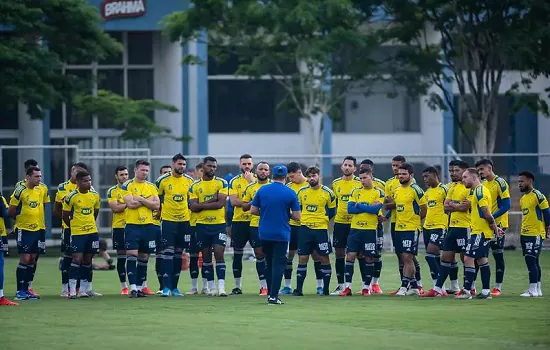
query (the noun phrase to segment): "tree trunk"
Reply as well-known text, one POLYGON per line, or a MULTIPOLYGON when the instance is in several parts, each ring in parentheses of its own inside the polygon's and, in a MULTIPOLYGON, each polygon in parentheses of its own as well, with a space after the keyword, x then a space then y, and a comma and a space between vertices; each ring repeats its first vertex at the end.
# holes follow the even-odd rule
POLYGON ((314 158, 314 163, 317 167, 321 165, 321 158, 323 139, 323 115, 320 113, 314 113, 316 114, 311 114, 306 118, 304 118, 308 127, 309 133, 310 147, 310 151, 314 158))

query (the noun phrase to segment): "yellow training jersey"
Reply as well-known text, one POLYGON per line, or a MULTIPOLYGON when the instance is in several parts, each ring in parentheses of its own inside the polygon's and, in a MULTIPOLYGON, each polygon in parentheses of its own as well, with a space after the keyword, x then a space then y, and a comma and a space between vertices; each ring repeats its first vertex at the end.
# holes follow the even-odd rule
MULTIPOLYGON (((550 207, 546 197, 539 191, 534 188, 531 192, 523 194, 520 199, 520 203, 522 214, 521 235, 526 236, 534 236, 541 235, 541 237, 545 237, 545 223, 543 218, 542 211, 550 207)), ((547 226, 550 223, 546 223, 547 226)))
POLYGON ((348 213, 347 206, 350 197, 353 190, 359 187, 363 187, 358 177, 355 176, 351 179, 347 180, 342 177, 335 179, 332 184, 332 189, 337 198, 337 208, 334 223, 350 224, 352 219, 352 215, 348 213))
POLYGON ((424 224, 424 229, 443 229, 447 228, 449 219, 447 214, 444 209, 444 202, 447 196, 448 190, 446 186, 440 183, 435 187, 431 187, 426 190, 425 195, 427 203, 427 212, 424 224))
POLYGON ((175 222, 190 221, 190 211, 188 206, 189 200, 188 201, 189 190, 194 180, 188 175, 184 174, 180 177, 176 177, 170 172, 159 177, 156 182, 158 193, 161 198, 162 207, 161 212, 161 219, 175 222))
MULTIPOLYGON (((454 182, 449 185, 446 199, 448 199, 453 202, 459 204, 465 199, 469 199, 470 194, 470 190, 465 187, 461 182, 454 182)), ((471 228, 471 217, 469 211, 463 212, 455 211, 450 213, 449 227, 462 228, 471 228)))
MULTIPOLYGON (((42 192, 43 200, 43 204, 40 208, 42 217, 40 229, 45 229, 45 209, 44 205, 51 202, 50 199, 49 191, 48 187, 44 183, 40 183, 38 186, 39 188, 42 192)), ((21 180, 16 184, 15 189, 19 185, 23 185, 27 184, 25 180, 21 180)))
POLYGON ((43 220, 43 209, 40 208, 43 204, 44 197, 41 189, 37 186, 31 189, 26 185, 21 185, 16 188, 10 199, 9 205, 17 207, 15 226, 19 229, 30 231, 37 231, 41 229, 43 220))
MULTIPOLYGON (((68 180, 64 182, 58 185, 58 186, 55 198, 55 202, 62 204, 65 197, 68 193, 76 189, 77 187, 76 183, 73 183, 69 180, 68 180)), ((62 221, 62 226, 63 228, 67 228, 66 224, 62 221)))
POLYGON ((494 232, 490 227, 481 210, 482 207, 487 207, 491 210, 491 195, 489 190, 483 185, 479 185, 474 189, 471 190, 471 230, 472 234, 479 234, 483 233, 485 238, 490 239, 494 237, 494 232))
POLYGON ((328 225, 329 219, 326 212, 327 208, 332 209, 336 208, 336 197, 332 190, 325 186, 321 185, 318 189, 314 189, 309 186, 303 188, 297 193, 302 212, 301 220, 300 222, 302 226, 306 226, 313 229, 328 229, 328 225))
MULTIPOLYGON (((295 191, 295 193, 297 193, 303 188, 309 186, 307 181, 303 181, 303 182, 298 184, 291 182, 290 182, 285 185, 295 191)), ((292 219, 289 222, 291 226, 300 226, 300 222, 292 219)))
MULTIPOLYGON (((190 200, 197 199, 199 203, 206 202, 217 197, 218 194, 228 195, 229 194, 227 181, 219 177, 215 177, 211 180, 206 180, 202 179, 195 182, 190 189, 190 200)), ((213 210, 203 210, 198 213, 196 224, 225 224, 225 207, 213 210)))
MULTIPOLYGON (((6 221, 5 223, 6 217, 2 216, 4 217, 0 217, 0 237, 2 237, 7 236, 6 221)), ((0 196, 0 200, 1 200, 7 212, 8 205, 5 198, 2 196, 0 196)), ((8 213, 3 213, 6 214, 8 213)))
MULTIPOLYGON (((245 190, 250 183, 244 178, 243 174, 239 174, 231 179, 229 183, 229 195, 234 195, 242 201, 244 197, 245 190)), ((233 217, 232 221, 237 222, 248 222, 252 220, 254 215, 251 215, 249 211, 243 211, 241 207, 233 207, 234 212, 233 213, 233 217)))
MULTIPOLYGON (((372 205, 371 203, 377 201, 382 204, 384 200, 385 196, 384 192, 377 188, 368 189, 361 187, 353 190, 351 195, 349 201, 356 203, 368 205, 372 205)), ((376 230, 378 226, 378 215, 382 214, 381 209, 378 214, 371 214, 367 213, 353 214, 351 221, 351 228, 355 229, 372 230, 376 230)))
MULTIPOLYGON (((384 191, 386 196, 392 198, 393 198, 394 192, 397 188, 401 186, 401 185, 397 176, 395 176, 388 179, 385 183, 385 187, 384 191)), ((391 210, 391 223, 395 223, 396 221, 396 210, 391 210)))
POLYGON ((396 222, 395 231, 414 231, 421 228, 420 206, 428 204, 427 203, 425 195, 422 189, 414 183, 407 186, 400 186, 394 189, 393 196, 396 206, 396 222))
MULTIPOLYGON (((113 202, 117 202, 121 204, 124 203, 124 192, 121 186, 116 185, 109 188, 107 192, 107 197, 108 203, 113 202)), ((124 228, 126 223, 125 216, 125 211, 118 213, 112 213, 112 228, 124 228)))
MULTIPOLYGON (((141 182, 136 182, 134 178, 126 182, 122 185, 123 197, 131 194, 135 197, 140 196, 144 198, 149 198, 153 196, 158 196, 158 192, 156 186, 152 183, 147 181, 141 182)), ((143 205, 135 209, 126 208, 125 212, 126 224, 136 224, 141 225, 150 224, 154 224, 153 217, 153 211, 143 205)))
POLYGON ((71 212, 70 223, 71 235, 84 235, 96 233, 98 232, 94 212, 95 210, 99 210, 101 201, 98 193, 92 190, 85 193, 82 193, 77 190, 72 191, 65 196, 63 203, 63 210, 71 212))
MULTIPOLYGON (((267 183, 261 184, 260 183, 256 181, 251 183, 245 188, 243 202, 247 202, 248 203, 252 202, 253 199, 258 190, 263 186, 272 182, 268 179, 267 183)), ((254 215, 252 215, 250 222, 250 227, 259 227, 259 224, 260 216, 254 215)))
POLYGON ((375 177, 373 177, 373 184, 374 188, 378 189, 385 193, 385 190, 386 182, 385 182, 382 180, 375 177))
MULTIPOLYGON (((510 198, 509 187, 508 183, 502 178, 496 175, 493 180, 489 181, 485 180, 481 184, 488 189, 490 193, 491 197, 490 210, 493 215, 498 209, 498 204, 501 200, 505 199, 510 198)), ((509 228, 509 213, 507 212, 495 219, 497 225, 499 225, 503 228, 509 228)))

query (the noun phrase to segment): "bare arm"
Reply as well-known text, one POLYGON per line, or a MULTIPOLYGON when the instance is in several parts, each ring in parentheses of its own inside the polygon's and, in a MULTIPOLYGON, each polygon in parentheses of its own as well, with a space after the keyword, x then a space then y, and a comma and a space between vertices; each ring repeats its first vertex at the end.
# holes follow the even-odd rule
POLYGON ((483 213, 484 217, 487 221, 492 230, 498 235, 498 228, 495 222, 495 220, 487 206, 480 208, 483 213))
POLYGON ((137 200, 144 206, 151 210, 159 210, 160 206, 160 200, 158 196, 154 195, 147 198, 142 197, 138 197, 137 200))
POLYGON ((292 211, 291 214, 291 218, 296 221, 300 221, 301 217, 301 212, 300 210, 298 211, 292 211))
POLYGON ((250 213, 253 215, 259 216, 260 214, 260 209, 257 207, 252 205, 249 209, 250 209, 250 213))
POLYGON ((396 205, 394 201, 389 197, 385 197, 384 204, 384 209, 388 210, 392 210, 396 208, 396 205))
POLYGON ((428 205, 424 204, 420 206, 420 214, 421 220, 424 220, 426 216, 427 212, 427 206, 428 205))
POLYGON ((62 219, 65 224, 70 228, 70 211, 62 211, 62 219))
POLYGON ((243 203, 243 201, 237 196, 239 195, 230 195, 230 201, 233 207, 242 207, 243 203))
POLYGON ((465 199, 460 203, 456 203, 449 199, 446 199, 444 203, 444 209, 449 212, 466 212, 470 209, 471 203, 466 199, 465 199))
POLYGON ((97 221, 97 219, 99 213, 99 209, 95 209, 94 212, 94 217, 97 221))
POLYGON ((115 200, 116 201, 110 201, 108 204, 113 213, 119 213, 124 212, 124 211, 126 208, 126 204, 124 203, 119 203, 119 202, 115 200))
POLYGON ((17 207, 13 205, 10 205, 8 208, 8 216, 13 219, 15 220, 16 218, 17 211, 17 207))
POLYGON ((251 204, 250 202, 243 202, 242 205, 242 209, 243 211, 247 211, 251 210, 252 205, 251 204))
POLYGON ((138 200, 131 194, 129 194, 124 197, 124 201, 128 209, 136 209, 142 206, 142 203, 138 200))
POLYGON ((54 204, 53 210, 53 214, 57 217, 62 217, 62 202, 57 202, 57 200, 54 204))

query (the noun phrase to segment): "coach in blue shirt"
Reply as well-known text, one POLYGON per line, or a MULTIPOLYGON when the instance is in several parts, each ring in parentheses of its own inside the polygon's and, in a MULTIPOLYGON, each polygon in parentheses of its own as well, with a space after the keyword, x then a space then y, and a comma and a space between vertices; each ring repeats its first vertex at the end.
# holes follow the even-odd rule
POLYGON ((299 221, 301 216, 301 210, 296 193, 291 189, 284 185, 288 171, 284 165, 278 165, 273 168, 273 182, 260 188, 253 199, 251 206, 251 215, 260 215, 259 228, 259 236, 262 242, 262 247, 266 258, 267 268, 265 273, 269 291, 268 304, 273 305, 278 305, 283 304, 278 295, 287 260, 288 246, 290 239, 290 229, 289 218, 299 221))

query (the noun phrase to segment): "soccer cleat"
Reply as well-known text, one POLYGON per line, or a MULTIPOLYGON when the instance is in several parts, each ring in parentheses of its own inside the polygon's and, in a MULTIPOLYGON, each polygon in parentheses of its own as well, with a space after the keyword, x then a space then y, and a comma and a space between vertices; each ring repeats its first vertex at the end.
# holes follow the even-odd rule
POLYGON ((227 297, 227 294, 224 288, 219 288, 218 292, 218 296, 221 297, 227 297))
POLYGON ((398 290, 390 292, 390 295, 396 295, 399 291, 401 288, 401 286, 398 290))
POLYGON ((147 293, 146 295, 143 291, 138 290, 137 293, 137 297, 140 298, 147 297, 147 293))
POLYGON ((323 287, 317 287, 316 292, 317 295, 323 295, 323 287))
POLYGON ((283 302, 278 298, 273 298, 269 297, 267 303, 269 305, 281 305, 285 303, 283 302))
POLYGON ((422 292, 421 294, 420 288, 410 288, 406 293, 407 296, 411 296, 415 295, 419 296, 423 294, 422 292))
POLYGON ((332 296, 337 296, 341 295, 341 292, 345 291, 345 288, 340 287, 342 286, 337 286, 335 290, 331 293, 329 294, 332 296))
POLYGON ((64 298, 68 298, 69 296, 69 292, 67 291, 62 291, 62 294, 61 292, 60 297, 64 298))
POLYGON ((449 295, 446 290, 443 289, 441 293, 441 295, 445 297, 449 295))
POLYGON ((203 287, 201 290, 201 294, 205 295, 209 295, 209 289, 207 287, 203 287))
POLYGON ((443 293, 440 293, 435 290, 435 289, 431 289, 421 295, 421 297, 439 297, 443 296, 443 293))
POLYGON ((0 299, 0 306, 18 306, 19 304, 20 303, 13 302, 9 300, 4 296, 3 295, 0 299))
POLYGON ((477 296, 476 294, 476 299, 492 299, 492 297, 490 293, 486 294, 480 293, 477 296))
POLYGON ((164 290, 160 289, 156 292, 156 295, 162 295, 163 291, 164 290))
POLYGON ((237 287, 235 288, 233 288, 230 294, 231 295, 239 295, 243 294, 242 289, 237 287))
POLYGON ((36 293, 35 293, 33 289, 29 288, 28 291, 29 293, 34 295, 38 297, 39 299, 40 297, 40 295, 36 293))
POLYGON ((280 294, 287 295, 292 295, 292 288, 288 287, 283 287, 285 288, 281 289, 280 294))
POLYGON ((450 289, 442 289, 447 293, 453 295, 457 295, 455 294, 461 291, 458 289, 454 290, 456 289, 448 288, 450 289))
POLYGON ((407 294, 407 288, 405 287, 400 287, 399 290, 393 295, 400 296, 406 296, 407 294))
POLYGON ((144 287, 146 288, 143 288, 141 292, 145 295, 155 295, 155 293, 150 290, 149 287, 144 287))
POLYGON ((33 294, 27 291, 27 293, 26 291, 28 298, 27 296, 27 300, 36 300, 40 299, 40 296, 33 294))
POLYGON ((70 294, 68 298, 69 299, 77 299, 79 297, 78 294, 70 294))
POLYGON ((138 291, 136 290, 132 290, 129 295, 129 298, 138 298, 138 291))
POLYGON ((302 291, 300 291, 296 289, 295 289, 292 294, 294 296, 304 296, 302 291))
POLYGON ((128 295, 129 293, 129 291, 127 287, 124 287, 121 291, 121 293, 119 294, 124 295, 128 295))
POLYGON ((104 295, 102 294, 94 291, 94 290, 90 290, 84 293, 85 294, 89 297, 101 297, 104 295))
MULTIPOLYGON (((353 294, 350 288, 348 287, 344 288, 346 289, 340 291, 338 295, 343 297, 348 296, 352 296, 353 294)), ((333 294, 334 293, 330 294, 333 295, 333 294)), ((337 289, 339 289, 338 287, 337 289)))
POLYGON ((538 297, 538 293, 532 293, 532 292, 528 290, 523 293, 519 295, 521 296, 519 297, 538 297))
POLYGON ((363 288, 361 292, 361 295, 364 296, 371 296, 372 294, 371 289, 367 288, 363 288))
POLYGON ((424 292, 424 290, 422 286, 418 286, 419 295, 422 295, 424 292))
POLYGON ((261 288, 260 291, 259 295, 262 296, 267 296, 268 294, 268 289, 266 288, 261 288))
POLYGON ((171 292, 169 288, 168 289, 167 287, 163 289, 162 292, 161 296, 163 297, 167 297, 171 296, 171 292))
POLYGON ((187 295, 196 295, 198 294, 198 290, 195 288, 190 289, 188 292, 184 293, 187 295))
POLYGON ((501 296, 502 294, 501 290, 497 288, 493 288, 493 289, 490 293, 491 296, 501 296))
POLYGON ((456 294, 455 293, 455 298, 458 299, 465 299, 467 300, 472 299, 472 295, 470 291, 463 289, 456 294))
POLYGON ((471 292, 472 295, 476 295, 476 289, 474 288, 472 288, 470 292, 471 292))
POLYGON ((374 284, 371 286, 372 294, 383 294, 383 292, 379 285, 380 284, 374 284))
POLYGON ((15 294, 14 300, 19 300, 17 301, 24 300, 28 300, 29 298, 28 294, 24 291, 17 291, 16 296, 15 294))
POLYGON ((217 294, 216 290, 207 290, 209 291, 205 294, 208 296, 216 296, 217 294))
POLYGON ((171 291, 172 296, 177 297, 184 297, 184 294, 180 292, 178 288, 176 288, 171 291))

